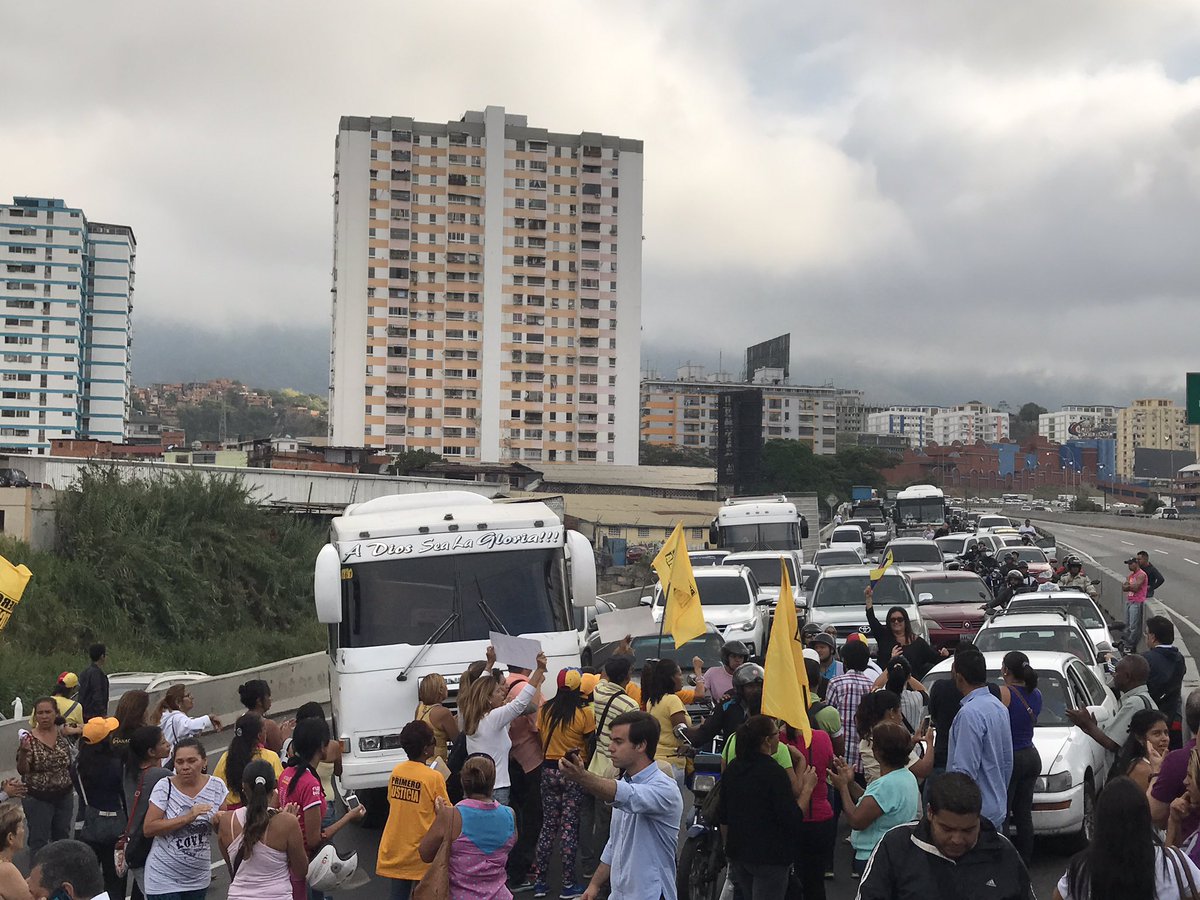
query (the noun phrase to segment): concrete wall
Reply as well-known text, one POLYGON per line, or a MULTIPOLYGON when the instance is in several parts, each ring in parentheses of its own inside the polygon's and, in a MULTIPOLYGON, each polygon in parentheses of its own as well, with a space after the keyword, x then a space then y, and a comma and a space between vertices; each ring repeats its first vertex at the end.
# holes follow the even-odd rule
POLYGON ((53 548, 55 539, 55 491, 48 488, 0 488, 0 513, 3 517, 2 533, 29 543, 34 550, 49 550, 53 548))

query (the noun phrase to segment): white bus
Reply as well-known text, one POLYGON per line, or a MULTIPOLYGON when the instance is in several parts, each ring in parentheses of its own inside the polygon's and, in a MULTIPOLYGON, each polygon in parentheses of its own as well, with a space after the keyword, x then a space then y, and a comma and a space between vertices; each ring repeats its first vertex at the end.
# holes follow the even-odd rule
MULTIPOLYGON (((582 534, 567 530, 554 512, 542 502, 499 503, 464 490, 384 497, 353 506, 331 522, 331 540, 317 555, 313 585, 318 620, 329 626, 329 673, 334 735, 342 744, 343 785, 351 789, 384 787, 394 766, 406 758, 399 744, 400 730, 414 718, 419 681, 424 674, 440 672, 455 697, 460 676, 470 663, 484 658, 491 631, 538 639, 552 671, 579 665, 587 610, 596 604, 596 570, 592 546, 582 534)), ((555 691, 552 678, 543 690, 549 696, 555 691)))
POLYGON ((899 492, 896 496, 893 514, 896 524, 897 535, 909 535, 921 533, 930 528, 936 529, 946 523, 946 505, 943 491, 932 485, 914 485, 899 492))
POLYGON ((720 509, 710 528, 710 542, 713 547, 732 551, 797 550, 802 554, 799 562, 803 563, 802 539, 808 537, 808 523, 798 511, 796 505, 784 495, 728 498, 720 509))

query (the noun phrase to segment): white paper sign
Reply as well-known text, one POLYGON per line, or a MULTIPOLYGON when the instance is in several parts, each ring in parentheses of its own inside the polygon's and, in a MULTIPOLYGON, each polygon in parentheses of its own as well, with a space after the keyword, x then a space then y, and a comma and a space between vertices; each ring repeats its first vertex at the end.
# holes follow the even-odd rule
POLYGON ((496 652, 496 658, 499 663, 531 670, 535 669, 537 665, 537 655, 542 652, 541 644, 537 640, 512 636, 495 632, 489 632, 489 639, 496 652))
POLYGON ((660 628, 654 620, 651 608, 643 606, 636 606, 628 609, 619 609, 609 613, 600 614, 596 618, 600 640, 605 644, 619 641, 627 635, 634 637, 657 634, 660 628))

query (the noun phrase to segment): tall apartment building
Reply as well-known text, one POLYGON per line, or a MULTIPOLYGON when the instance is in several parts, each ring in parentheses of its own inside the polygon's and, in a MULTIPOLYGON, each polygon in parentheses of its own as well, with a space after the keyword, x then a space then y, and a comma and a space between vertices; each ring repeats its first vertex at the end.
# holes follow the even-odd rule
POLYGON ((832 386, 811 386, 777 383, 774 373, 782 374, 781 370, 760 369, 752 382, 717 381, 704 378, 702 367, 689 365, 680 368, 675 379, 643 378, 641 386, 641 439, 649 443, 716 451, 718 434, 718 404, 720 395, 728 391, 758 389, 763 393, 762 427, 764 440, 797 440, 809 444, 815 453, 824 455, 836 452, 837 417, 836 402, 839 390, 832 386))
POLYGON ((900 435, 907 439, 909 446, 916 448, 922 447, 933 441, 933 416, 941 408, 928 406, 893 406, 881 411, 868 413, 866 420, 866 433, 882 435, 900 435))
POLYGON ((526 118, 491 106, 450 123, 426 123, 403 117, 341 118, 336 146, 335 217, 329 436, 334 444, 393 450, 425 450, 456 459, 637 464, 638 384, 640 357, 643 142, 590 132, 571 135, 528 126, 526 118))
POLYGON ((1200 436, 1200 427, 1187 425, 1186 409, 1176 405, 1171 399, 1135 399, 1130 406, 1119 410, 1117 417, 1117 456, 1116 463, 1118 476, 1127 480, 1133 477, 1135 450, 1141 448, 1172 450, 1195 450, 1200 436))
POLYGON ((1111 437, 1116 432, 1117 416, 1121 407, 1106 405, 1065 405, 1058 411, 1039 414, 1038 421, 1038 435, 1061 444, 1076 437, 1091 437, 1096 436, 1111 437))
POLYGON ((867 433, 868 429, 868 415, 883 411, 883 406, 865 404, 863 391, 852 389, 839 389, 836 398, 837 427, 838 433, 853 434, 867 433))
POLYGON ((0 452, 47 454, 52 439, 71 438, 123 441, 129 416, 131 365, 131 320, 136 242, 130 227, 89 222, 82 211, 54 198, 15 197, 11 205, 0 205, 0 257, 5 279, 0 284, 0 301, 5 315, 2 332, 4 347, 0 376, 0 452))
POLYGON ((980 403, 973 402, 939 410, 932 415, 932 441, 943 446, 955 443, 972 444, 977 442, 994 443, 1007 440, 1009 436, 1009 414, 980 403))

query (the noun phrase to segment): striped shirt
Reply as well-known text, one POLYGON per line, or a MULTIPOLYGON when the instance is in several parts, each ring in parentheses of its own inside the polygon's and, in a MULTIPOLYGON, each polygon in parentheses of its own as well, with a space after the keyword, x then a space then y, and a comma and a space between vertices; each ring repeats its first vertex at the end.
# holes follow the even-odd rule
POLYGON ((856 718, 857 709, 863 697, 873 690, 873 680, 862 672, 850 670, 832 680, 827 693, 826 702, 835 707, 841 716, 846 736, 845 754, 847 761, 858 774, 863 771, 859 745, 860 738, 857 731, 856 718))
POLYGON ((596 749, 588 767, 589 771, 601 777, 609 777, 611 764, 609 750, 613 721, 622 714, 638 710, 638 703, 619 686, 605 679, 597 684, 593 694, 592 708, 596 723, 596 749))

